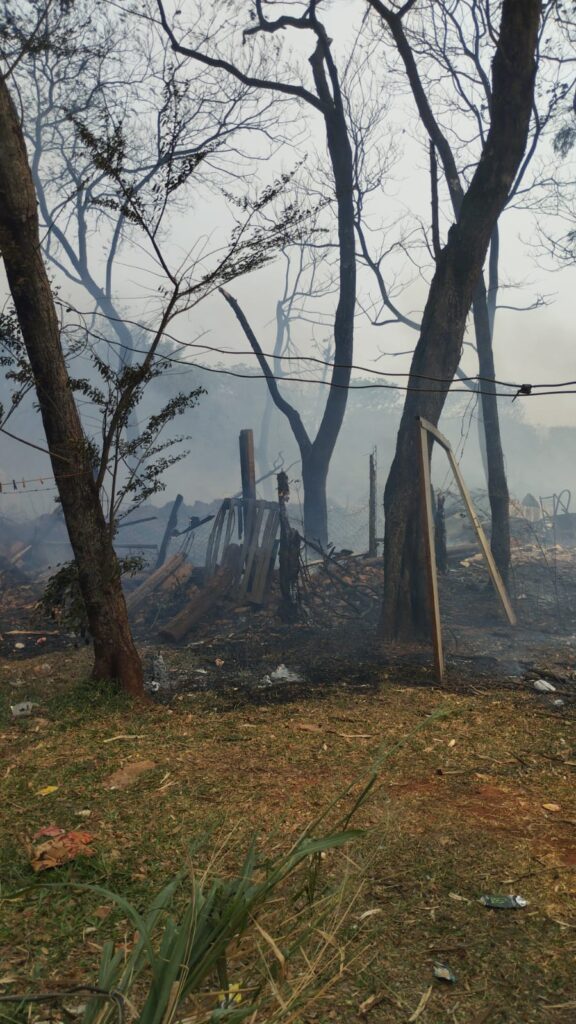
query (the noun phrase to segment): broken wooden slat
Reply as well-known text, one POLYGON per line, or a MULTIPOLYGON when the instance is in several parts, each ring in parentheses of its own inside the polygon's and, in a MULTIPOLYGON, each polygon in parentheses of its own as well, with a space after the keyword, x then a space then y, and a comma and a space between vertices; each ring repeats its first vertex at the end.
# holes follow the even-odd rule
POLYGON ((517 625, 517 619, 513 609, 505 586, 494 559, 484 531, 478 517, 469 492, 449 442, 435 426, 424 419, 419 419, 421 427, 433 435, 436 440, 445 450, 451 467, 486 562, 489 573, 507 618, 511 625, 517 625))
POLYGON ((421 419, 420 424, 420 474, 426 559, 429 595, 432 617, 434 657, 438 683, 443 681, 445 670, 440 615, 434 532, 434 524, 430 470, 430 454, 427 428, 421 419))
POLYGON ((182 610, 160 630, 160 637, 173 642, 180 642, 203 617, 207 614, 224 598, 232 591, 236 584, 241 552, 239 545, 230 545, 226 550, 223 564, 219 567, 203 589, 195 593, 192 598, 182 610))
POLYGON ((165 562, 169 544, 176 530, 179 510, 184 498, 181 494, 177 494, 172 506, 159 550, 155 566, 155 570, 161 567, 165 562))
POLYGON ((129 612, 134 612, 139 609, 149 596, 162 585, 167 578, 181 567, 186 560, 186 555, 181 552, 171 557, 166 563, 148 577, 138 588, 128 595, 126 602, 127 606, 129 612))

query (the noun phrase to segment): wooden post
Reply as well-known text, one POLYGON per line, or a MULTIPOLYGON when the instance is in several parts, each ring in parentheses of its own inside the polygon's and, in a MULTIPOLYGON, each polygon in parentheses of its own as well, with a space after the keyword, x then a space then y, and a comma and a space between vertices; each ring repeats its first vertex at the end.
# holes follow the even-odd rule
POLYGON ((254 442, 252 429, 244 429, 240 431, 239 439, 243 508, 244 530, 246 537, 250 537, 252 526, 254 504, 256 497, 254 442))
POLYGON ((444 678, 445 669, 441 628, 434 532, 434 512, 433 508, 430 469, 430 451, 427 430, 420 419, 420 473, 426 559, 431 613, 432 615, 434 656, 437 680, 440 684, 444 678))
POLYGON ((179 509, 183 501, 183 496, 178 493, 172 506, 158 554, 154 570, 155 571, 161 567, 165 561, 169 544, 177 526, 177 520, 179 509))
POLYGON ((369 557, 374 558, 377 556, 376 519, 377 485, 376 470, 376 451, 374 450, 369 457, 369 542, 368 553, 369 557))

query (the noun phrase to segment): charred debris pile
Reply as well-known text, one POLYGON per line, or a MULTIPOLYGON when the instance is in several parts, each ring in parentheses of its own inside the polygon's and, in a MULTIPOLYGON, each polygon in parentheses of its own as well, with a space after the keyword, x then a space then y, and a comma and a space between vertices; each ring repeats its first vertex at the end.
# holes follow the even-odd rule
MULTIPOLYGON (((154 515, 139 517, 139 537, 132 530, 125 544, 120 532, 118 550, 140 553, 144 564, 125 577, 126 599, 135 635, 142 641, 187 646, 215 631, 222 635, 255 630, 266 634, 280 622, 284 629, 318 631, 343 628, 343 633, 374 632, 379 613, 383 574, 382 561, 373 551, 336 550, 305 538, 289 516, 289 487, 285 474, 279 474, 278 501, 239 497, 195 508, 192 516, 179 497, 162 513, 159 530, 154 515), (156 542, 138 539, 151 536, 150 524, 154 522, 156 542)), ((569 511, 569 495, 538 501, 530 496, 512 504, 513 551, 509 588, 521 625, 550 634, 571 634, 576 601, 576 515, 569 511)), ((18 540, 18 526, 11 522, 0 538, 0 630, 3 653, 33 654, 37 644, 49 648, 82 640, 70 619, 70 608, 47 605, 42 599, 52 567, 34 561, 35 545, 47 545, 46 521, 41 526, 28 525, 18 540)), ((446 623, 454 634, 474 623, 478 629, 477 649, 483 645, 482 632, 498 625, 498 617, 482 558, 459 497, 447 491, 436 509, 442 520, 436 533, 446 537, 446 566, 439 557, 441 600, 446 623)), ((486 495, 474 495, 479 518, 488 521, 486 495)))

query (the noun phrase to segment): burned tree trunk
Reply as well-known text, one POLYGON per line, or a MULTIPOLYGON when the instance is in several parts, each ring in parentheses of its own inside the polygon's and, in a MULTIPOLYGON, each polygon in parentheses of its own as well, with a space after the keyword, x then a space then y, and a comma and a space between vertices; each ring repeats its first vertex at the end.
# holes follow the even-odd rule
POLYGON ((304 529, 305 538, 325 548, 328 542, 328 521, 326 483, 329 461, 320 462, 315 458, 313 450, 309 450, 302 454, 303 507, 304 529))
POLYGON ((510 538, 509 495, 501 436, 495 380, 495 369, 491 327, 484 279, 481 275, 475 291, 473 305, 474 324, 479 367, 482 414, 486 455, 487 484, 491 511, 491 550, 503 580, 507 583, 510 563, 510 538))
POLYGON ((58 319, 48 278, 41 254, 35 191, 27 157, 21 126, 5 80, 0 76, 0 246, 10 289, 33 375, 54 474, 79 575, 79 582, 94 643, 93 677, 115 679, 125 691, 135 696, 143 695, 143 678, 141 664, 130 633, 119 568, 94 481, 90 453, 71 389, 61 345, 58 319))
MULTIPOLYGON (((384 634, 387 638, 413 637, 429 627, 420 521, 416 415, 437 425, 449 387, 434 392, 425 382, 431 378, 452 380, 459 364, 466 320, 487 252, 490 237, 505 204, 526 145, 534 91, 536 43, 541 11, 541 0, 504 0, 499 38, 493 62, 491 125, 476 171, 461 204, 456 223, 450 229, 446 245, 440 253, 425 308, 419 340, 413 356, 410 381, 398 436, 396 452, 385 490, 384 600, 382 621, 384 634)), ((411 50, 397 14, 393 14, 378 0, 369 0, 391 27, 415 94, 421 86, 411 50)), ((429 108, 425 97, 419 96, 423 109, 429 108)))
MULTIPOLYGON (((315 94, 302 86, 248 76, 230 63, 179 43, 169 26, 162 0, 157 0, 161 21, 175 51, 202 63, 221 68, 250 86, 297 96, 322 114, 337 206, 339 272, 338 300, 334 318, 334 359, 325 409, 315 439, 310 439, 295 408, 281 396, 272 370, 247 319, 236 300, 222 289, 220 290, 238 318, 266 377, 270 394, 276 406, 287 417, 303 457, 302 468, 304 490, 312 489, 305 499, 305 527, 325 546, 328 539, 326 504, 326 485, 329 467, 345 414, 352 368, 356 295, 356 258, 354 192, 354 162, 340 80, 331 49, 331 41, 313 3, 300 17, 289 19, 291 25, 312 31, 316 39, 315 48, 309 59, 315 86, 315 94)), ((267 21, 261 6, 257 4, 255 24, 244 32, 244 37, 261 32, 274 33, 288 27, 283 18, 267 21)))

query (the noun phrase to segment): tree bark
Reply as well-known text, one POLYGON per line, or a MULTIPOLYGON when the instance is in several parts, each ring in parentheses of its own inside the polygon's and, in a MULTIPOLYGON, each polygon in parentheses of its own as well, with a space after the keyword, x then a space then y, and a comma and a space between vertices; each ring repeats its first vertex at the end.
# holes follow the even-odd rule
MULTIPOLYGON (((499 40, 493 62, 492 121, 483 151, 470 185, 462 200, 456 223, 450 229, 446 245, 439 256, 423 317, 421 331, 412 362, 408 391, 398 435, 396 452, 385 490, 384 596, 382 622, 384 635, 390 639, 419 636, 428 630, 429 619, 426 595, 419 490, 416 416, 422 416, 437 425, 449 387, 432 390, 425 380, 435 377, 452 380, 459 364, 466 321, 496 222, 505 204, 526 145, 534 90, 536 46, 542 0, 503 0, 499 40)), ((384 14, 396 38, 399 28, 399 15, 393 15, 377 0, 370 0, 372 6, 384 14)), ((403 55, 408 75, 410 54, 403 55)))
POLYGON ((35 382, 37 396, 47 440, 54 474, 79 575, 79 582, 94 643, 93 678, 117 680, 122 689, 134 696, 143 695, 143 677, 141 663, 130 632, 118 564, 95 485, 89 447, 83 432, 67 373, 54 301, 41 253, 35 191, 20 123, 4 77, 0 77, 0 246, 10 289, 35 382))

